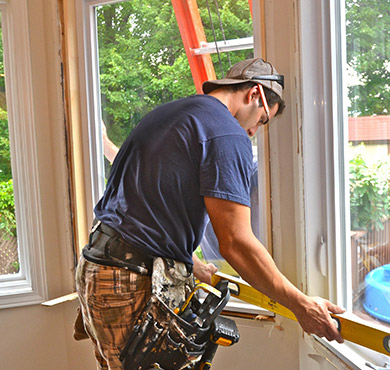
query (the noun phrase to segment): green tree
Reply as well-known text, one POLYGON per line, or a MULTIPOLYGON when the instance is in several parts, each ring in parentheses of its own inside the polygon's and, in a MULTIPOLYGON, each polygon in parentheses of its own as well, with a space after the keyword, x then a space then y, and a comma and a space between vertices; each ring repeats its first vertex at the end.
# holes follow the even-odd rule
POLYGON ((348 94, 350 101, 349 114, 354 116, 384 115, 389 114, 390 98, 390 0, 346 0, 346 23, 347 45, 347 61, 349 68, 353 71, 356 76, 349 89, 348 94))
MULTIPOLYGON (((226 40, 243 38, 253 36, 253 27, 248 0, 227 0, 218 2, 209 0, 198 0, 199 11, 203 22, 206 38, 209 43, 214 41, 214 36, 212 26, 214 24, 215 40, 221 41, 225 38, 226 40), (207 6, 207 2, 210 4, 211 21, 207 6)), ((220 54, 222 67, 219 63, 218 54, 212 54, 212 58, 214 65, 217 78, 222 78, 226 73, 230 67, 241 60, 248 59, 253 57, 253 48, 245 50, 220 54)))
POLYGON ((137 0, 118 4, 103 6, 98 10, 98 30, 101 92, 102 92, 103 119, 107 126, 112 140, 119 145, 145 114, 157 105, 177 97, 176 87, 180 84, 185 92, 194 93, 190 71, 187 64, 187 68, 183 68, 180 58, 182 51, 181 41, 171 3, 162 3, 156 0, 145 2, 141 0, 137 0), (175 79, 171 79, 169 84, 165 82, 170 66, 175 66, 177 73, 175 79))
POLYGON ((10 152, 9 131, 5 94, 5 79, 3 57, 2 26, 1 15, 0 16, 0 238, 7 238, 10 236, 16 236, 16 228, 15 211, 13 187, 10 152))
POLYGON ((0 181, 7 181, 12 179, 11 165, 10 158, 9 134, 8 127, 8 122, 6 118, 7 116, 6 112, 0 108, 0 181))
MULTIPOLYGON (((133 0, 131 1, 98 7, 97 14, 99 49, 99 64, 101 95, 103 110, 102 115, 111 139, 119 146, 143 116, 156 106, 166 102, 196 93, 189 66, 171 2, 133 0)), ((219 9, 226 39, 244 37, 252 34, 252 24, 247 0, 223 0, 219 9)), ((207 39, 211 43, 213 38, 205 0, 199 0, 199 7, 207 39)), ((216 31, 217 41, 223 38, 215 5, 210 1, 213 21, 216 31)), ((251 50, 232 54, 230 64, 253 55, 251 50)), ((229 67, 229 62, 225 53, 222 59, 225 74, 229 67)), ((212 59, 216 62, 216 73, 220 70, 215 54, 212 59)))
POLYGON ((383 229, 383 221, 390 218, 390 157, 371 166, 368 166, 361 153, 357 153, 350 161, 349 165, 350 175, 350 198, 351 220, 351 226, 352 230, 359 230, 363 229, 368 230, 373 228, 377 229, 383 229))
POLYGON ((5 91, 5 85, 3 57, 2 28, 1 30, 1 15, 0 17, 0 181, 9 181, 12 177, 10 156, 9 135, 8 120, 6 108, 5 91))
POLYGON ((15 209, 13 189, 13 185, 12 180, 0 182, 0 238, 8 238, 11 236, 16 236, 16 228, 15 209))

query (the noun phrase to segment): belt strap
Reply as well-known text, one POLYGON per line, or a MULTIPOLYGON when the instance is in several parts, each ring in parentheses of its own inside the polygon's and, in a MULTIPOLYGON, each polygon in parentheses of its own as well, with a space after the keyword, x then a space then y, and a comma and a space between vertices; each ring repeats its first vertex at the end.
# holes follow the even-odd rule
POLYGON ((153 268, 153 261, 154 257, 146 253, 140 248, 133 246, 123 239, 119 233, 109 226, 98 220, 96 220, 90 233, 88 246, 87 244, 83 250, 83 256, 89 261, 100 264, 125 268, 143 275, 151 275, 153 268))

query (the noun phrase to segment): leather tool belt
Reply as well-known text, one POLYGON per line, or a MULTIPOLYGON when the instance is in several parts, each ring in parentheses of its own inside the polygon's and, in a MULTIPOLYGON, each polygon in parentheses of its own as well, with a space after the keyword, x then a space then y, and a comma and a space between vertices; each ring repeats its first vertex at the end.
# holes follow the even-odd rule
POLYGON ((123 239, 119 233, 109 226, 98 220, 96 220, 89 237, 89 243, 84 247, 82 252, 85 259, 95 263, 112 266, 121 267, 145 275, 151 275, 153 268, 153 261, 154 257, 142 251, 142 249, 133 246, 123 239))

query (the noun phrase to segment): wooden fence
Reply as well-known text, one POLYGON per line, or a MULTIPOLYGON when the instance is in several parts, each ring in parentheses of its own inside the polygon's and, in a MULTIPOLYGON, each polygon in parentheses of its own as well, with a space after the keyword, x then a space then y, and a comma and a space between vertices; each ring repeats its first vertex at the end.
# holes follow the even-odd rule
POLYGON ((352 259, 352 284, 354 300, 358 300, 364 291, 364 286, 365 276, 372 270, 386 264, 390 264, 390 218, 384 224, 384 230, 371 230, 366 232, 362 231, 353 232, 351 238, 351 245, 352 251, 351 255, 352 259))
POLYGON ((19 270, 19 262, 18 251, 17 240, 15 237, 11 237, 8 239, 4 239, 0 234, 0 275, 17 273, 19 270))

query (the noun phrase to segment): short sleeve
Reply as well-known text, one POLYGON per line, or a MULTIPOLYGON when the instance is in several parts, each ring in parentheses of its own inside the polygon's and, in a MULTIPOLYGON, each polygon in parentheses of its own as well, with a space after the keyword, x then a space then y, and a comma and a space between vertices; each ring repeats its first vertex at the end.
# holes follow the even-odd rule
POLYGON ((213 138, 203 143, 202 144, 202 153, 200 167, 200 195, 228 200, 245 205, 250 207, 250 186, 253 163, 251 143, 249 138, 243 135, 226 135, 213 138))

